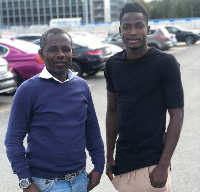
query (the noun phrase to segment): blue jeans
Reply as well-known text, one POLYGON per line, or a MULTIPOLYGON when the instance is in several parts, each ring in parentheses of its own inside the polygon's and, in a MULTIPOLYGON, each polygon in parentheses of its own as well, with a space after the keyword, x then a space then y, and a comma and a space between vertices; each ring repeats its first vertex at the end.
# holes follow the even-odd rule
POLYGON ((39 189, 40 192, 87 192, 87 188, 89 183, 89 179, 87 176, 86 170, 84 169, 74 180, 70 181, 63 180, 59 180, 56 178, 55 180, 45 179, 34 177, 32 177, 33 182, 36 184, 39 189))

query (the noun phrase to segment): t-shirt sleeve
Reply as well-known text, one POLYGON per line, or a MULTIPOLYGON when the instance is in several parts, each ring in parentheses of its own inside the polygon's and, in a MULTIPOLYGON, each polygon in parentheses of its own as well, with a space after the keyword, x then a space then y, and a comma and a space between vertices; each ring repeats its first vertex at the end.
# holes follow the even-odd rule
POLYGON ((172 55, 171 56, 167 61, 163 69, 161 77, 164 95, 166 108, 169 109, 179 108, 184 107, 184 96, 181 78, 180 67, 180 65, 172 55))
POLYGON ((106 86, 107 90, 114 93, 116 92, 115 89, 113 81, 113 76, 111 68, 111 63, 110 59, 108 59, 105 66, 104 75, 106 79, 106 86))

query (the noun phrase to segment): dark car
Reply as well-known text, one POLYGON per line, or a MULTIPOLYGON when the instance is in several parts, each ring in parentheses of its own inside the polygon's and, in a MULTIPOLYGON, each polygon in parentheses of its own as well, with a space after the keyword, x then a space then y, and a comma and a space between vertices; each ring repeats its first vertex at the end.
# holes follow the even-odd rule
MULTIPOLYGON (((74 52, 71 65, 70 68, 73 72, 77 72, 79 76, 82 76, 84 72, 88 75, 94 75, 98 72, 104 69, 107 58, 116 53, 122 51, 120 47, 108 44, 101 43, 97 37, 92 34, 85 32, 77 32, 79 33, 73 32, 68 33, 72 36, 73 42, 74 52)), ((36 42, 35 40, 34 43, 39 45, 40 41, 39 38, 36 42)))
POLYGON ((181 42, 185 42, 188 45, 195 44, 200 38, 200 33, 194 30, 185 29, 181 27, 177 26, 164 26, 169 32, 170 33, 175 34, 176 36, 177 41, 181 42))
MULTIPOLYGON (((165 50, 171 48, 173 46, 171 38, 173 38, 172 37, 164 27, 151 27, 150 33, 151 34, 147 36, 147 45, 151 47, 154 47, 161 50, 165 50)), ((125 49, 126 48, 123 42, 119 33, 117 33, 109 35, 105 41, 105 42, 114 44, 119 46, 123 49, 125 49)))
POLYGON ((10 71, 8 63, 6 60, 0 57, 0 93, 10 92, 14 92, 16 90, 17 86, 17 82, 15 80, 14 74, 10 71))

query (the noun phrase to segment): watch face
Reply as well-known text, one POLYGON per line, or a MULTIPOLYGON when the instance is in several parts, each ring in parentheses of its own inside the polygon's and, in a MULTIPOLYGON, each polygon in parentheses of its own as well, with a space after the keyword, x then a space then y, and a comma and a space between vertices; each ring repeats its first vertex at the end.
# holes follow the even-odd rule
POLYGON ((21 179, 19 183, 20 188, 29 188, 27 187, 31 184, 29 180, 30 179, 21 179))

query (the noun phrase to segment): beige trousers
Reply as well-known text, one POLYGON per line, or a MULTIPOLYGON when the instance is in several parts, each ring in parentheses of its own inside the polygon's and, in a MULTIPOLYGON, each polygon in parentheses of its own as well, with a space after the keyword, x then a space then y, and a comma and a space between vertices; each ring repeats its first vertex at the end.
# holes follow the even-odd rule
POLYGON ((153 170, 156 166, 157 165, 153 165, 153 166, 142 168, 131 172, 116 176, 113 178, 112 182, 116 190, 120 192, 171 192, 171 186, 170 173, 170 169, 169 167, 168 174, 168 178, 165 187, 161 188, 153 188, 150 182, 149 175, 153 170))

